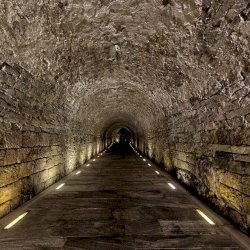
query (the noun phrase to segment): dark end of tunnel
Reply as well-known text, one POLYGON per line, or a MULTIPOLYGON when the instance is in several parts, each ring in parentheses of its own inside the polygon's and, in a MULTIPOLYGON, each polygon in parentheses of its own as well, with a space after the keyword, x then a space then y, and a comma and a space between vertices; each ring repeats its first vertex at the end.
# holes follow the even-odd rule
POLYGON ((113 143, 111 147, 108 150, 107 148, 107 152, 112 153, 110 154, 125 155, 130 155, 135 154, 130 146, 129 142, 118 142, 120 143, 114 142, 116 143, 113 143))

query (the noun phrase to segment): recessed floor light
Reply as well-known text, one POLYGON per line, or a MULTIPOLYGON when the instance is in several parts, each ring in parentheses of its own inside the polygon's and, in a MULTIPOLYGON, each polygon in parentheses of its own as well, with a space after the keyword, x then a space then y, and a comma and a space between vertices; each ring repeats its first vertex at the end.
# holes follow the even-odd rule
POLYGON ((200 210, 198 209, 196 209, 196 210, 209 224, 214 225, 216 224, 206 215, 200 210))
POLYGON ((88 166, 90 166, 90 164, 85 165, 88 166))
POLYGON ((79 175, 81 172, 81 171, 79 171, 75 173, 77 174, 75 175, 79 175))
POLYGON ((143 157, 143 161, 146 161, 145 157, 144 159, 143 157))
POLYGON ((148 163, 148 166, 150 166, 152 165, 148 163))
POLYGON ((55 189, 58 190, 64 186, 66 184, 64 183, 61 184, 55 189))
POLYGON ((176 189, 176 188, 172 183, 168 183, 168 184, 172 189, 176 189))
POLYGON ((19 216, 14 220, 6 226, 5 225, 4 229, 8 229, 15 225, 15 224, 23 218, 29 213, 27 212, 24 213, 19 216))
POLYGON ((94 161, 96 161, 96 159, 91 160, 94 161))
POLYGON ((155 173, 159 175, 160 174, 159 171, 155 171, 155 173))

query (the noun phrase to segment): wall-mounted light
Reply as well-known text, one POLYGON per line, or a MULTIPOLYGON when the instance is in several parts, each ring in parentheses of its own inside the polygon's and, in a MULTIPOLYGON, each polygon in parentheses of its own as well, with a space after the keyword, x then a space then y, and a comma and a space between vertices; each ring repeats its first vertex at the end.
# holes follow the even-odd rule
POLYGON ((58 190, 64 186, 66 184, 64 183, 61 184, 55 189, 58 190))
POLYGON ((16 223, 25 217, 28 213, 29 212, 26 212, 24 213, 19 216, 14 220, 6 226, 5 225, 4 229, 8 229, 15 225, 16 223))
POLYGON ((214 225, 216 224, 206 215, 200 210, 198 209, 196 209, 196 210, 209 224, 214 225))

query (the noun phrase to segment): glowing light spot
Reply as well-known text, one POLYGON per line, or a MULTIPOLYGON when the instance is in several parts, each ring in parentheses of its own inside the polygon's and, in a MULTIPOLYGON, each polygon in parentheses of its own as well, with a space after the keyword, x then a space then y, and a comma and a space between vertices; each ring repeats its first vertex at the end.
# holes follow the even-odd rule
POLYGON ((159 175, 160 174, 159 171, 155 171, 155 173, 159 175))
POLYGON ((150 166, 152 165, 148 163, 148 166, 150 166))
POLYGON ((142 158, 141 154, 140 157, 141 158, 142 158))
POLYGON ((168 183, 168 184, 172 189, 176 189, 176 188, 172 183, 168 183))
POLYGON ((143 161, 146 161, 145 157, 144 159, 143 157, 143 161))
POLYGON ((4 229, 8 229, 15 225, 16 223, 25 217, 28 213, 29 212, 26 212, 24 213, 19 216, 14 220, 6 226, 5 225, 4 229))
POLYGON ((89 164, 86 165, 87 167, 91 165, 89 164))
POLYGON ((93 159, 93 161, 96 161, 96 159, 93 159))
POLYGON ((55 189, 58 190, 64 186, 66 184, 64 183, 61 184, 55 189))
POLYGON ((197 209, 196 210, 209 224, 214 225, 216 224, 209 218, 208 217, 208 216, 204 214, 201 210, 197 209))
POLYGON ((79 175, 81 172, 81 171, 79 171, 75 173, 77 174, 75 175, 79 175))

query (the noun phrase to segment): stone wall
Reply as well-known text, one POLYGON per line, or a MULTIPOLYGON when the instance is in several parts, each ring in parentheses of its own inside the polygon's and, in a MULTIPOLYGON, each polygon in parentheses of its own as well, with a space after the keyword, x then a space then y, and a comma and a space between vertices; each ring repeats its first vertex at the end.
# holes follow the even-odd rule
POLYGON ((190 100, 190 104, 184 109, 177 112, 173 112, 168 118, 168 130, 163 131, 159 130, 154 132, 155 136, 140 145, 140 150, 145 153, 152 159, 163 166, 166 170, 171 173, 192 191, 202 198, 219 212, 228 218, 245 232, 249 233, 250 219, 250 122, 250 107, 247 93, 247 87, 241 86, 235 93, 241 93, 240 102, 236 102, 222 91, 218 91, 215 95, 210 93, 203 97, 195 100, 190 100))
POLYGON ((78 166, 86 161, 103 149, 103 145, 97 137, 82 135, 69 129, 65 129, 67 125, 59 115, 59 110, 53 110, 58 113, 52 113, 49 106, 46 107, 46 103, 39 108, 41 97, 34 93, 26 86, 37 80, 26 71, 21 68, 13 67, 5 63, 0 70, 1 78, 0 87, 0 102, 1 106, 0 115, 0 217, 5 215, 74 170, 78 166), (44 111, 47 114, 44 120, 44 111))
POLYGON ((239 105, 228 98, 224 104, 225 96, 222 92, 202 100, 196 100, 191 110, 172 115, 172 123, 174 127, 171 131, 171 148, 173 165, 177 178, 187 185, 193 188, 199 195, 204 197, 210 202, 218 207, 221 212, 242 228, 245 232, 249 230, 250 222, 250 131, 249 114, 250 116, 250 107, 248 97, 243 94, 239 105))

